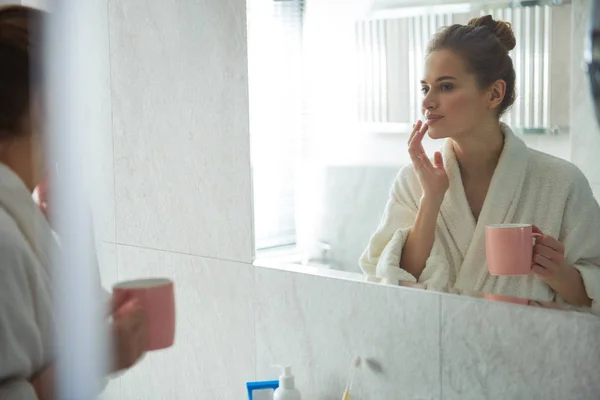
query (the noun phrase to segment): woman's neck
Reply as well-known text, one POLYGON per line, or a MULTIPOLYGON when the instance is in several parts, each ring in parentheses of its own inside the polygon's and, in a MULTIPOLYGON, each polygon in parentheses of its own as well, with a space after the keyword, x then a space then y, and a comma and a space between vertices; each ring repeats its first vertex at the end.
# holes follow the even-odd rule
POLYGON ((496 167, 504 146, 504 136, 501 130, 499 123, 497 123, 477 128, 472 132, 463 136, 462 138, 453 139, 453 148, 463 176, 478 177, 491 177, 496 167))

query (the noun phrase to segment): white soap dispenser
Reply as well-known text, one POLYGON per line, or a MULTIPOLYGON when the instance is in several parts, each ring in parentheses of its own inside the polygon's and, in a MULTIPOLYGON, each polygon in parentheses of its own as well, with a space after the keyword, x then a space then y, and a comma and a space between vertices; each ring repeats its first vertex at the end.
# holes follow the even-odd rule
POLYGON ((281 374, 279 377, 279 388, 275 390, 273 400, 301 400, 301 395, 299 391, 295 388, 295 379, 291 372, 291 366, 284 366, 286 367, 279 366, 281 369, 281 374))

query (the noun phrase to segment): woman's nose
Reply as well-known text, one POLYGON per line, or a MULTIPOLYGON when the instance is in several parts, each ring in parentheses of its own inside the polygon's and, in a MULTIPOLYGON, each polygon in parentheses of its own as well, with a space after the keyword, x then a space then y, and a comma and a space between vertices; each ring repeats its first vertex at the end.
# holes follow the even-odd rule
POLYGON ((422 104, 422 108, 425 109, 430 110, 435 108, 436 107, 436 103, 430 94, 427 94, 423 99, 422 104))

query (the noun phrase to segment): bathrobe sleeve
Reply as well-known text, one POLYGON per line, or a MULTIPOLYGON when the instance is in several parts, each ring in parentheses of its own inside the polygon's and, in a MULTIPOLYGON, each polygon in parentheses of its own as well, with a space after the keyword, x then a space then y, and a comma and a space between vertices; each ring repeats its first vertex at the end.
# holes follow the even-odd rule
POLYGON ((48 296, 47 292, 42 286, 41 280, 35 274, 37 266, 31 264, 36 262, 25 250, 7 241, 0 241, 0 253, 3 257, 0 261, 0 400, 37 400, 37 396, 28 380, 43 361, 44 355, 42 333, 36 318, 37 313, 44 313, 48 310, 38 310, 36 305, 43 303, 43 298, 48 296))
MULTIPOLYGON (((388 279, 396 283, 400 281, 417 282, 417 280, 412 274, 400 268, 402 250, 416 218, 422 193, 421 186, 411 164, 401 169, 393 184, 388 202, 384 211, 382 219, 376 231, 372 236, 368 245, 358 262, 364 274, 388 279)), ((442 271, 447 271, 439 262, 445 263, 444 258, 436 256, 436 252, 432 249, 432 254, 428 259, 424 270, 418 280, 421 283, 427 283, 442 271)))
POLYGON ((588 181, 581 171, 575 170, 567 200, 559 240, 565 245, 565 257, 568 262, 580 271, 587 294, 593 301, 592 308, 593 312, 600 312, 600 207, 594 197, 588 181))

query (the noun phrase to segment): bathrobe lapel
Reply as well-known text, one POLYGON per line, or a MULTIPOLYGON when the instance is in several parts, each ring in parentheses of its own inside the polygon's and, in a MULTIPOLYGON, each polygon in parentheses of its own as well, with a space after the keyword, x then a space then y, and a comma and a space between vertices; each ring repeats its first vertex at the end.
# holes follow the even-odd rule
POLYGON ((468 203, 462 181, 458 164, 451 141, 446 141, 443 151, 445 166, 450 182, 450 186, 441 208, 441 217, 452 241, 462 257, 462 262, 456 263, 457 267, 453 274, 456 278, 453 286, 459 289, 477 289, 483 285, 486 279, 491 278, 487 270, 485 255, 485 226, 489 224, 514 222, 513 220, 524 183, 528 161, 528 151, 526 145, 514 135, 508 126, 502 124, 502 130, 505 136, 505 141, 503 150, 488 190, 478 221, 476 222, 468 203))
POLYGON ((451 140, 447 140, 442 151, 446 170, 449 180, 450 185, 443 202, 440 211, 442 219, 446 228, 449 233, 449 237, 459 251, 462 259, 466 256, 476 227, 476 223, 469 206, 465 193, 458 164, 451 140))
POLYGON ((19 229, 30 245, 39 261, 49 275, 53 255, 58 251, 58 247, 53 235, 52 230, 46 219, 33 200, 31 194, 24 184, 16 174, 5 165, 0 164, 0 205, 14 220, 18 224, 19 229))
MULTIPOLYGON (((528 165, 528 149, 522 140, 515 136, 508 126, 502 124, 502 130, 505 136, 504 147, 489 187, 484 204, 462 264, 458 272, 455 287, 461 289, 472 289, 479 290, 487 279, 497 279, 489 274, 487 269, 485 245, 485 227, 490 224, 518 222, 528 222, 526 221, 514 221, 515 213, 522 193, 528 165)), ((466 200, 464 189, 462 194, 466 200)))

